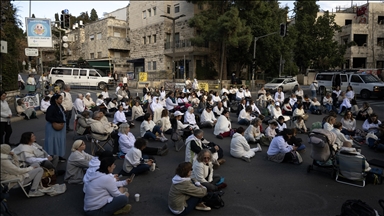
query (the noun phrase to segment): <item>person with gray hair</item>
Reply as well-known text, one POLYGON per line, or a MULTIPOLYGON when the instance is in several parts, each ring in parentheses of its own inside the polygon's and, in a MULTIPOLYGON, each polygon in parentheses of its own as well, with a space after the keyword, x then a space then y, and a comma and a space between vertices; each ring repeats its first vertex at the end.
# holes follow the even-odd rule
POLYGON ((78 96, 75 100, 73 104, 74 109, 80 114, 86 109, 83 99, 83 94, 78 94, 78 96))
POLYGON ((196 118, 194 113, 194 109, 191 105, 190 108, 189 106, 186 113, 185 111, 184 122, 184 123, 188 124, 194 129, 199 129, 198 123, 196 122, 196 118))
POLYGON ((356 157, 365 159, 364 160, 364 162, 363 167, 365 172, 367 172, 371 170, 371 168, 364 155, 363 155, 355 149, 357 148, 352 147, 352 142, 348 141, 344 141, 340 150, 337 154, 343 154, 354 155, 356 157))

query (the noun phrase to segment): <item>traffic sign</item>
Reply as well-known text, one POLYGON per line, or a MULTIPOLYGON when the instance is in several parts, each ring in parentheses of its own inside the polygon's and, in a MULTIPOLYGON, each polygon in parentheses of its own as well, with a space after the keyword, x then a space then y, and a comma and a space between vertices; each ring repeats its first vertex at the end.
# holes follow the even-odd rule
POLYGON ((32 48, 25 48, 25 55, 28 56, 38 56, 38 49, 32 48))

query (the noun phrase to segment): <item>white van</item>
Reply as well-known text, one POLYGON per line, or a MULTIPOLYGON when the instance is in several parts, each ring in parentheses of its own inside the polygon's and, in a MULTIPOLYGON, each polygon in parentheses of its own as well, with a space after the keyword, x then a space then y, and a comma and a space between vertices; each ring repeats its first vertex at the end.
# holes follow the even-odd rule
POLYGON ((380 79, 375 76, 366 73, 350 72, 321 72, 317 73, 315 78, 318 82, 319 90, 320 94, 324 94, 331 91, 333 87, 340 86, 342 91, 346 91, 348 85, 350 85, 353 89, 355 93, 365 99, 369 99, 372 95, 380 98, 384 97, 384 83, 380 79))
POLYGON ((109 77, 102 71, 97 69, 91 68, 81 68, 59 67, 53 67, 50 71, 48 78, 51 84, 55 84, 61 88, 66 84, 80 86, 96 86, 100 89, 105 89, 103 88, 109 85, 112 85, 114 82, 113 78, 109 77))

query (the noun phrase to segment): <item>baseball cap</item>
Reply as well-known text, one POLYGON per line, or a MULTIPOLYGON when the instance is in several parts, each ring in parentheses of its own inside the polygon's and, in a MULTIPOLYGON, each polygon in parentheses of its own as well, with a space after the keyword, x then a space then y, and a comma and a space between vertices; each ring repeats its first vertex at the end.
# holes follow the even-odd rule
POLYGON ((185 114, 179 111, 176 111, 174 114, 174 116, 180 116, 185 114))

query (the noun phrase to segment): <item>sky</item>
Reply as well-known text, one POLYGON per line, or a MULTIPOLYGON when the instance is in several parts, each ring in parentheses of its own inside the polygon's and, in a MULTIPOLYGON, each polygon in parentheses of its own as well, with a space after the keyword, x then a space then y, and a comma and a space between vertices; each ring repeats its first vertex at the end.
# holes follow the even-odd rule
MULTIPOLYGON (((37 1, 31 0, 31 14, 35 14, 35 18, 46 18, 54 20, 54 14, 56 13, 60 14, 62 10, 67 9, 69 10, 69 13, 75 16, 79 16, 81 12, 89 11, 88 12, 89 15, 93 7, 97 12, 99 18, 102 17, 104 12, 111 12, 117 9, 122 8, 128 5, 129 1, 79 1, 75 0, 71 1, 37 1)), ((14 4, 18 10, 18 17, 23 24, 23 29, 25 29, 25 17, 29 17, 29 7, 30 1, 26 0, 14 0, 14 4)), ((335 11, 336 6, 347 7, 351 6, 351 1, 318 1, 317 4, 320 5, 320 9, 324 10, 335 11)), ((281 7, 285 7, 287 5, 290 9, 294 8, 293 1, 280 1, 281 7)), ((353 1, 353 4, 361 5, 367 3, 367 1, 353 1)), ((369 2, 375 2, 374 0, 369 2)))

